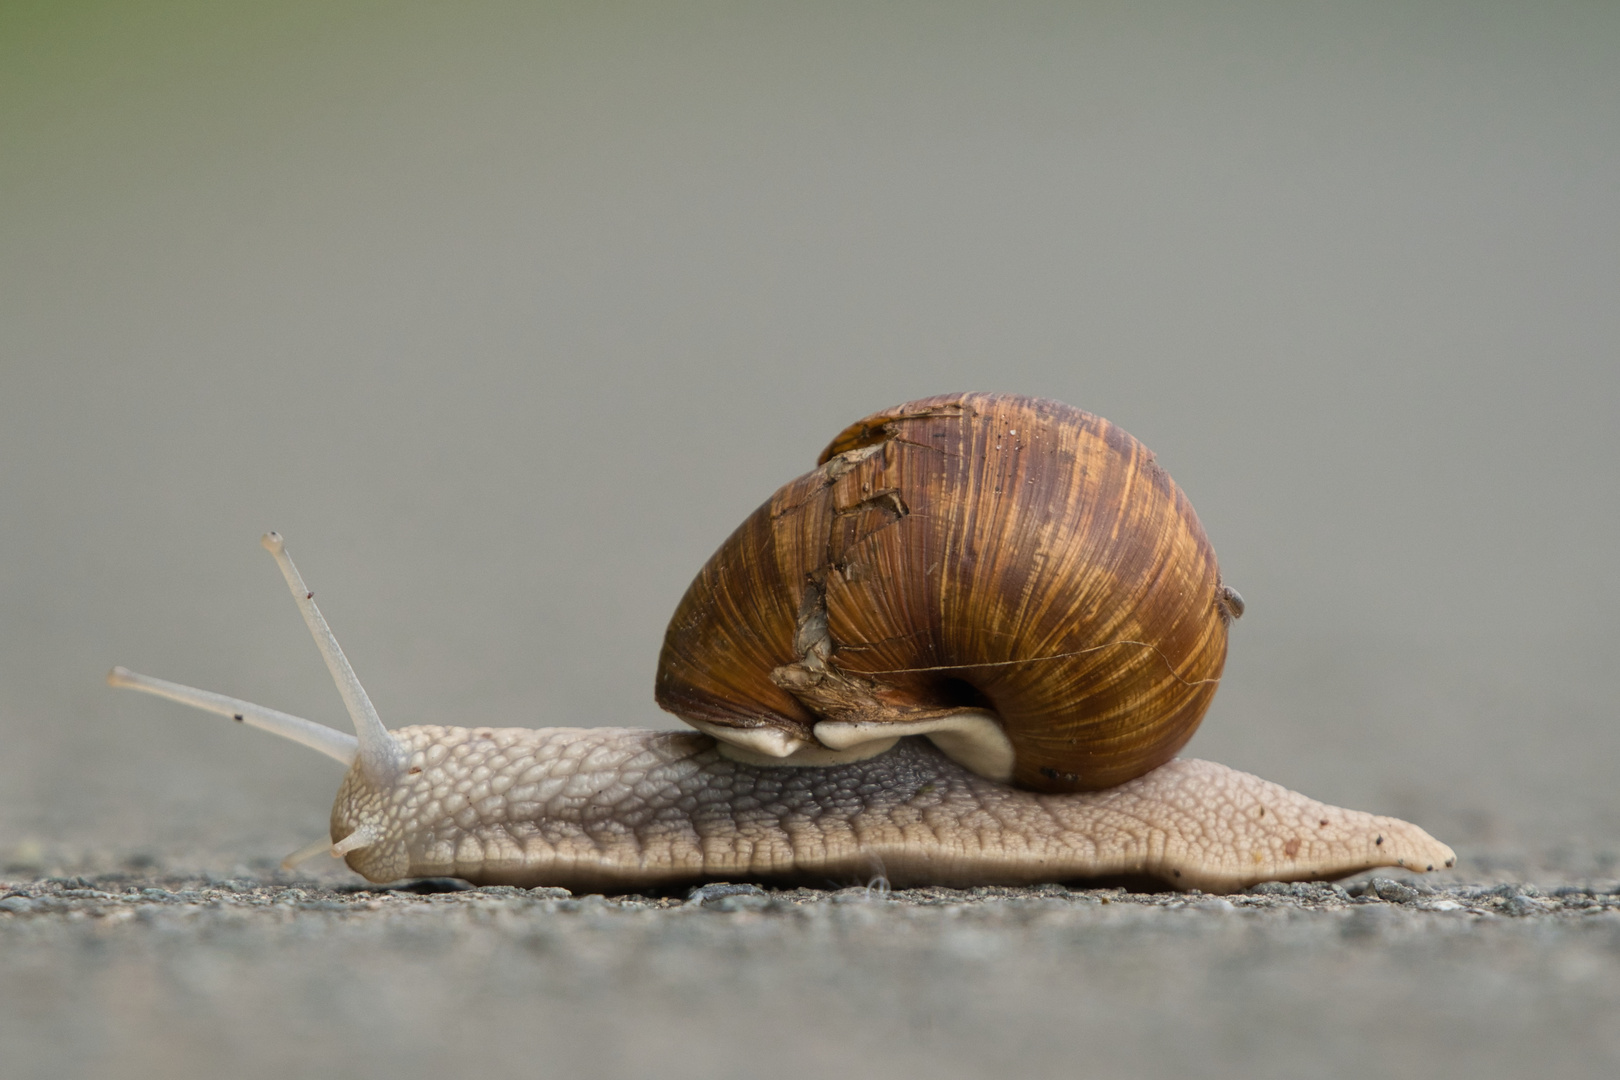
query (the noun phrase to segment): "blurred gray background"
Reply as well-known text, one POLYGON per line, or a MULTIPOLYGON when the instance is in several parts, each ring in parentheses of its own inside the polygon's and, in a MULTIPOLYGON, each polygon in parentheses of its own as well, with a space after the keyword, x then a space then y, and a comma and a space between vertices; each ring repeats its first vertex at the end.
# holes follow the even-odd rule
POLYGON ((203 868, 278 856, 323 834, 339 768, 306 750, 101 683, 114 662, 343 726, 342 708, 258 535, 280 529, 387 722, 674 726, 650 701, 654 662, 668 612, 714 546, 848 421, 908 398, 967 388, 1049 395, 1107 416, 1148 443, 1190 496, 1250 614, 1236 627, 1226 683, 1191 750, 1337 803, 1412 817, 1468 855, 1520 850, 1611 865, 1620 846, 1617 708, 1620 343, 1620 11, 1613 3, 1312 3, 708 4, 12 3, 0 7, 0 856, 106 862, 145 852, 203 868))

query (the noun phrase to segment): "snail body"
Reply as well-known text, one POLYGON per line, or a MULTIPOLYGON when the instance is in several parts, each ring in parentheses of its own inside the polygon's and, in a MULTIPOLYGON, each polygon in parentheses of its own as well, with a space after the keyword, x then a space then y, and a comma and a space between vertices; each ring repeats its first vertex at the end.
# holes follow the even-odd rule
POLYGON ((699 574, 673 616, 658 667, 656 698, 699 730, 448 727, 385 729, 276 533, 264 537, 342 694, 357 733, 353 736, 258 705, 114 668, 108 682, 167 697, 297 740, 350 766, 333 807, 329 838, 288 858, 329 851, 372 882, 450 875, 478 883, 625 890, 731 878, 818 883, 885 877, 895 885, 1023 883, 1143 875, 1179 888, 1232 891, 1260 881, 1331 878, 1382 865, 1427 870, 1455 863, 1452 851, 1410 823, 1324 805, 1259 778, 1209 762, 1172 759, 1205 714, 1225 661, 1227 627, 1243 602, 1221 583, 1211 547, 1185 498, 1138 442, 1107 422, 1058 403, 999 395, 957 395, 908 403, 853 424, 827 447, 816 470, 782 488, 732 535, 699 574))
POLYGON ((1325 806, 1249 774, 1204 761, 1180 759, 1107 791, 1073 794, 1030 793, 980 776, 953 762, 928 741, 913 737, 870 759, 812 768, 753 765, 728 758, 704 734, 615 728, 492 729, 421 726, 391 732, 406 751, 407 768, 381 793, 356 769, 345 778, 331 818, 334 840, 375 828, 377 841, 346 854, 351 867, 374 882, 426 876, 458 877, 482 884, 557 885, 579 892, 626 892, 720 879, 815 885, 865 883, 881 876, 897 887, 1032 883, 1109 876, 1158 879, 1177 887, 1227 893, 1261 880, 1341 876, 1376 864, 1428 869, 1451 858, 1449 851, 1406 822, 1325 806))

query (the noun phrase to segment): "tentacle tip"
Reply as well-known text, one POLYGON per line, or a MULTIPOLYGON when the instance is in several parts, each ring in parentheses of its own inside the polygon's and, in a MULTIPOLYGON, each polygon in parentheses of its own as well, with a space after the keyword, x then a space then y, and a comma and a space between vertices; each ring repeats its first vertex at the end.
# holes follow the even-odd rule
POLYGON ((264 534, 261 539, 262 546, 273 555, 280 555, 284 549, 284 539, 278 532, 270 531, 264 534))
POLYGON ((286 856, 279 864, 281 871, 293 871, 304 862, 330 848, 330 839, 324 839, 312 843, 286 856))
POLYGON ((133 673, 127 668, 120 666, 115 666, 108 673, 106 677, 107 685, 117 688, 127 686, 133 673))

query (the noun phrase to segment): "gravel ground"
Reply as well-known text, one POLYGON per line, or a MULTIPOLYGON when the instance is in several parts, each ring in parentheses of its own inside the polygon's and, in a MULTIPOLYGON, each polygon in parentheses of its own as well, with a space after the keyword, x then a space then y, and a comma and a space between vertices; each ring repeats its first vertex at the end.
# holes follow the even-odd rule
POLYGON ((9 1076, 438 1076, 502 1070, 610 1077, 822 1076, 849 1070, 918 1077, 1115 1075, 1598 1076, 1620 1062, 1620 880, 1558 885, 1427 883, 1376 877, 1348 884, 1267 885, 1230 897, 1080 888, 765 891, 750 885, 710 886, 691 895, 605 897, 433 881, 386 889, 261 873, 251 877, 181 875, 150 869, 58 878, 12 874, 0 884, 0 1034, 9 1076))

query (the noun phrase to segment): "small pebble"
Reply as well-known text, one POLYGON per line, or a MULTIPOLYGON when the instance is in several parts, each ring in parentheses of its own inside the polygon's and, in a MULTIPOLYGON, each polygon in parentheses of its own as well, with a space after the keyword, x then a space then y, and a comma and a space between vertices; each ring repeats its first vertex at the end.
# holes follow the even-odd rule
POLYGON ((1416 888, 1390 879, 1381 879, 1375 878, 1368 882, 1368 886, 1364 895, 1373 896, 1389 902, 1398 903, 1409 903, 1416 900, 1421 895, 1416 888))
POLYGON ((1509 900, 1504 909, 1514 916, 1523 916, 1537 914, 1547 910, 1547 906, 1538 900, 1526 895, 1518 895, 1509 900))
MULTIPOLYGON (((711 883, 695 887, 687 894, 686 907, 714 907, 722 900, 740 896, 751 896, 766 897, 765 890, 757 885, 749 883, 711 883)), ((727 908, 723 910, 738 910, 735 908, 727 908)))

